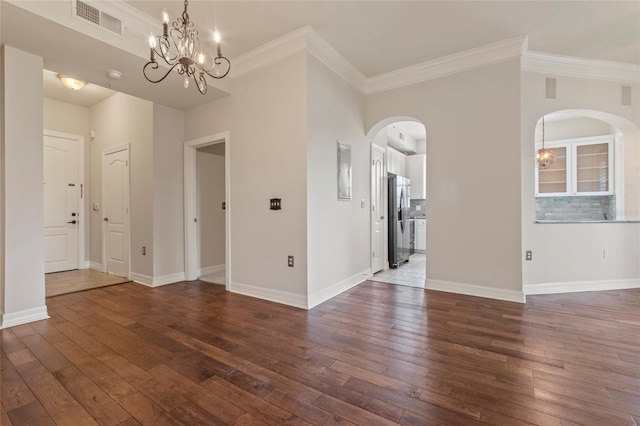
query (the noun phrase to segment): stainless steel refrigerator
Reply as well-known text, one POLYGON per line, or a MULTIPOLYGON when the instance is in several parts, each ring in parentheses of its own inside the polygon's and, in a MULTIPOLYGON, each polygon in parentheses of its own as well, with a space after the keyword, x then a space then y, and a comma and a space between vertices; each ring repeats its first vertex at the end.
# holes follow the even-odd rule
POLYGON ((388 245, 389 267, 396 268, 405 262, 409 262, 410 250, 410 229, 409 216, 410 194, 410 179, 391 173, 388 173, 388 205, 389 209, 388 216, 388 245))

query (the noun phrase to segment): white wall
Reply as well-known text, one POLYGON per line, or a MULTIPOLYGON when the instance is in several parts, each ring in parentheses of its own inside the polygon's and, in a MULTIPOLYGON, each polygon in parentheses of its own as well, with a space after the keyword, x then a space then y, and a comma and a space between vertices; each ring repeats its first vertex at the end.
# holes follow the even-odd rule
POLYGON ((533 250, 533 261, 523 261, 523 282, 527 292, 537 291, 534 286, 557 284, 566 290, 584 289, 588 286, 627 285, 640 285, 640 223, 548 224, 535 224, 534 155, 534 131, 536 123, 542 115, 561 110, 578 109, 601 111, 622 117, 636 126, 640 125, 640 85, 632 85, 632 106, 621 106, 621 83, 600 80, 554 76, 557 80, 558 99, 545 99, 545 80, 549 75, 527 72, 522 72, 522 123, 521 132, 522 156, 521 160, 522 172, 521 180, 522 190, 522 250, 533 250), (608 252, 608 258, 602 256, 605 248, 608 252))
POLYGON ((522 300, 521 288, 520 183, 520 60, 514 59, 508 61, 368 96, 366 100, 366 131, 387 117, 402 116, 414 117, 426 125, 427 135, 427 218, 429 230, 427 244, 427 287, 463 292, 513 300, 522 300))
MULTIPOLYGON (((130 225, 131 243, 130 262, 131 272, 151 277, 153 273, 153 217, 153 197, 154 193, 153 182, 153 124, 153 106, 151 102, 120 93, 117 93, 89 109, 91 126, 96 133, 95 139, 91 144, 91 202, 102 203, 102 154, 106 149, 130 143, 130 225), (148 249, 145 257, 141 252, 142 245, 148 249)), ((91 261, 102 264, 102 208, 100 212, 91 212, 91 261)), ((175 158, 177 164, 181 158, 175 158)), ((166 170, 161 173, 172 173, 166 170)))
POLYGON ((313 56, 308 54, 308 96, 307 103, 308 143, 306 164, 307 168, 307 230, 308 288, 311 307, 362 281, 370 272, 370 174, 370 146, 367 142, 363 129, 364 113, 364 97, 313 56), (352 201, 337 201, 337 139, 351 146, 352 174, 352 201))
POLYGON ((224 156, 196 150, 197 194, 200 252, 200 256, 198 268, 206 268, 225 264, 225 212, 222 208, 222 204, 225 200, 225 160, 224 156))
POLYGON ((84 171, 85 175, 84 196, 83 200, 86 218, 81 218, 81 223, 84 223, 85 231, 85 259, 90 259, 90 220, 84 220, 90 217, 90 198, 91 200, 90 188, 91 140, 89 136, 90 132, 90 117, 89 108, 73 105, 44 97, 43 104, 43 108, 44 130, 50 130, 84 137, 84 171))
POLYGON ((2 227, 4 232, 3 245, 4 273, 2 277, 3 294, 2 303, 2 328, 48 317, 45 302, 43 217, 43 119, 42 58, 5 45, 2 52, 2 89, 3 93, 2 140, 3 202, 2 227))
POLYGON ((300 306, 306 305, 307 257, 306 217, 307 213, 306 174, 307 151, 306 118, 306 54, 301 52, 283 60, 233 79, 233 95, 187 111, 185 117, 185 139, 190 140, 230 130, 231 185, 230 200, 231 226, 231 290, 300 306), (269 198, 282 198, 282 211, 269 211, 269 198), (296 264, 294 268, 287 267, 287 255, 295 255, 296 264))
MULTIPOLYGON (((545 143, 550 141, 576 138, 606 135, 611 134, 610 124, 600 120, 588 117, 578 117, 569 119, 551 120, 545 119, 545 143)), ((542 121, 540 120, 537 125, 535 131, 535 140, 541 143, 542 137, 542 121)))

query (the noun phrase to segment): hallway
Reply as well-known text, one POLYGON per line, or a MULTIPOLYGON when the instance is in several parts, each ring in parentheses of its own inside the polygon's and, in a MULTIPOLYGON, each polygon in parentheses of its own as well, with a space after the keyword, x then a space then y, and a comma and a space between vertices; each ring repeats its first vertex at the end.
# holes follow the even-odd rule
POLYGON ((128 278, 119 276, 90 269, 75 270, 45 274, 45 285, 46 297, 50 297, 92 289, 128 282, 131 282, 128 278))

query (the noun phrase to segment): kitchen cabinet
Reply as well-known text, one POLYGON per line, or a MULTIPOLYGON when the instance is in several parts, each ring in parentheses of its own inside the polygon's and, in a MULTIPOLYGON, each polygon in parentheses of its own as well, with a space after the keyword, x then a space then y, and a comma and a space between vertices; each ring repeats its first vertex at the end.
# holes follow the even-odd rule
POLYGON ((536 184, 536 196, 569 196, 592 195, 609 195, 615 192, 612 184, 614 171, 613 150, 613 136, 601 137, 582 138, 561 142, 551 142, 546 146, 553 150, 556 156, 556 162, 551 166, 545 169, 536 168, 535 180, 536 184))
POLYGON ((387 157, 387 171, 403 177, 408 177, 406 173, 406 155, 388 146, 386 151, 387 157))
POLYGON ((417 155, 412 155, 407 157, 407 162, 408 176, 410 180, 411 187, 410 192, 410 199, 426 199, 426 154, 419 154, 417 155))
POLYGON ((415 251, 423 254, 426 250, 426 219, 415 219, 415 251))

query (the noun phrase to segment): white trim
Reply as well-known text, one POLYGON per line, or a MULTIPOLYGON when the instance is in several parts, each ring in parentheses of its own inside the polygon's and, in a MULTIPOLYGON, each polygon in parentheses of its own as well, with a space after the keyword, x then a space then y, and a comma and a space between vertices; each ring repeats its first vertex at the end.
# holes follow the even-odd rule
POLYGON ((231 287, 231 292, 261 299, 303 309, 307 309, 307 297, 303 295, 291 293, 283 291, 264 288, 242 283, 234 282, 231 287))
POLYGON ((523 56, 521 64, 524 71, 565 76, 597 79, 633 83, 640 83, 640 65, 575 57, 552 54, 542 52, 528 51, 523 56))
POLYGON ((78 195, 78 218, 79 222, 78 231, 78 257, 77 268, 80 269, 86 268, 85 249, 85 220, 88 225, 90 220, 88 216, 85 218, 85 196, 87 192, 87 187, 85 184, 85 165, 84 161, 85 153, 85 141, 84 136, 48 130, 43 130, 43 136, 46 136, 75 141, 79 145, 78 156, 78 177, 80 188, 78 195))
POLYGON ((91 261, 90 260, 89 265, 90 263, 89 268, 100 272, 106 272, 105 268, 103 263, 102 263, 91 261))
POLYGON ((90 269, 91 267, 91 262, 87 260, 88 261, 85 261, 82 265, 81 269, 90 269))
POLYGON ((152 278, 152 287, 157 287, 176 283, 185 281, 184 278, 185 275, 183 271, 178 273, 169 274, 152 278))
POLYGON ((310 309, 344 292, 368 279, 371 275, 371 269, 369 268, 333 284, 308 296, 307 304, 307 308, 310 309))
POLYGON ((309 27, 307 34, 307 50, 322 63, 360 92, 364 93, 366 86, 366 77, 334 48, 314 31, 309 27))
POLYGON ((582 281, 570 282, 547 283, 523 285, 524 295, 531 295, 550 294, 595 291, 618 290, 640 288, 640 279, 621 279, 617 280, 582 281))
POLYGON ((126 204, 126 229, 128 250, 127 257, 127 277, 131 278, 132 274, 131 269, 131 228, 130 224, 131 210, 131 202, 130 198, 131 190, 131 173, 130 160, 131 155, 130 146, 128 143, 117 146, 108 148, 103 150, 101 158, 101 198, 102 204, 101 208, 102 232, 102 263, 104 266, 104 272, 109 272, 107 266, 107 222, 104 221, 104 215, 106 210, 105 191, 104 167, 106 156, 121 151, 127 151, 127 182, 124 196, 126 204))
POLYGON ((226 289, 230 291, 231 273, 231 172, 230 132, 227 131, 191 140, 184 141, 184 203, 185 265, 184 280, 189 281, 198 279, 198 269, 199 249, 197 235, 198 231, 197 226, 193 219, 197 217, 196 152, 196 148, 212 145, 216 143, 225 143, 225 253, 226 289))
POLYGON ((230 77, 234 78, 269 65, 280 61, 297 53, 304 51, 307 47, 307 35, 311 27, 306 26, 284 35, 262 45, 243 54, 233 58, 233 66, 230 72, 230 77))
POLYGON ((494 288, 476 285, 445 281, 431 279, 427 279, 425 283, 425 289, 454 293, 500 300, 521 303, 525 303, 525 296, 523 292, 519 291, 494 288))
POLYGON ((527 50, 528 42, 528 36, 519 36, 478 47, 414 65, 366 79, 365 94, 377 93, 425 81, 500 62, 520 56, 527 50))
POLYGON ((200 277, 213 274, 224 271, 226 266, 225 264, 219 264, 198 269, 198 277, 200 277))
POLYGON ((29 309, 13 313, 5 314, 2 315, 0 329, 3 329, 28 323, 42 320, 49 319, 49 317, 46 305, 40 307, 29 309))
POLYGON ((129 276, 129 279, 139 284, 141 284, 150 287, 154 287, 153 282, 153 277, 146 275, 133 272, 131 272, 129 276))

